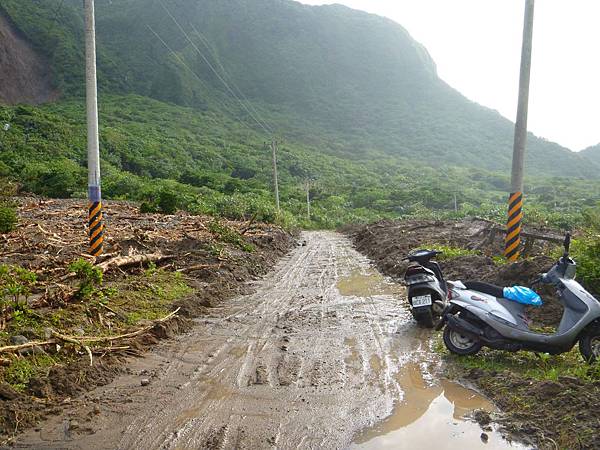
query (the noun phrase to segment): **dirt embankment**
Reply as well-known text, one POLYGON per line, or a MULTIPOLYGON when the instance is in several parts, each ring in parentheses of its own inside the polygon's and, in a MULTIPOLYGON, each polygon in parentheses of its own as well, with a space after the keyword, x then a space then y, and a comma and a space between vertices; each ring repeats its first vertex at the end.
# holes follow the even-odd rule
MULTIPOLYGON (((600 395, 600 382, 597 375, 598 367, 587 367, 573 350, 573 354, 553 359, 535 358, 494 351, 476 356, 466 364, 460 359, 451 359, 450 373, 477 386, 507 413, 502 423, 510 432, 535 441, 540 448, 600 449, 600 433, 598 426, 597 400, 600 395)), ((481 245, 486 236, 480 232, 490 224, 479 220, 458 221, 383 221, 365 226, 354 227, 348 230, 358 250, 370 257, 383 272, 399 280, 403 275, 407 265, 400 260, 411 250, 430 247, 438 244, 469 249, 478 248, 482 254, 464 256, 440 262, 447 279, 479 280, 502 285, 529 285, 538 275, 551 267, 554 260, 546 255, 550 249, 546 244, 535 246, 529 258, 513 264, 496 264, 492 256, 502 254, 502 237, 498 236, 496 241, 481 245)), ((550 290, 540 292, 544 300, 543 308, 530 308, 529 314, 536 326, 556 326, 560 320, 563 308, 550 290)))
POLYGON ((139 213, 135 205, 125 202, 108 202, 105 209, 106 229, 105 255, 95 263, 123 256, 158 254, 166 256, 154 269, 141 264, 105 271, 102 294, 84 301, 76 297, 77 282, 69 274, 68 265, 83 255, 87 247, 85 202, 77 200, 46 200, 30 198, 20 200, 18 229, 6 235, 0 235, 0 263, 22 267, 36 274, 37 280, 28 299, 28 307, 20 317, 5 308, 0 323, 0 347, 14 344, 14 334, 25 335, 32 341, 43 341, 49 338, 43 334, 56 323, 60 332, 72 336, 87 334, 111 336, 137 330, 150 324, 150 330, 134 338, 107 343, 100 348, 91 348, 94 355, 91 368, 87 353, 75 346, 66 350, 51 346, 20 352, 0 354, 0 441, 21 431, 49 413, 54 414, 61 405, 84 392, 107 383, 123 370, 122 362, 125 355, 140 354, 158 341, 190 328, 192 318, 202 316, 224 300, 252 290, 248 282, 264 275, 294 244, 294 237, 276 226, 246 222, 217 221, 213 218, 180 213, 169 216, 139 213), (37 364, 51 358, 55 361, 42 376, 31 377, 17 391, 3 381, 9 372, 13 379, 26 376, 15 368, 29 369, 28 358, 34 358, 37 364), (172 320, 152 326, 159 302, 166 312, 179 308, 178 315, 172 320), (25 327, 16 322, 26 320, 25 327))
POLYGON ((59 93, 53 86, 48 61, 34 49, 26 38, 3 14, 0 7, 0 103, 11 104, 25 103, 32 104, 37 104, 55 100, 59 97, 59 93))
MULTIPOLYGON (((402 279, 407 266, 402 260, 409 252, 418 248, 429 248, 441 245, 465 249, 474 249, 478 253, 440 261, 446 279, 459 279, 463 281, 483 281, 503 286, 521 285, 528 286, 539 274, 548 270, 554 261, 546 255, 553 244, 537 241, 532 250, 530 257, 515 264, 500 264, 495 262, 493 257, 501 255, 503 242, 501 236, 490 242, 485 242, 486 236, 485 231, 491 224, 486 221, 475 219, 460 221, 394 221, 386 220, 364 226, 352 228, 347 231, 352 237, 357 249, 372 259, 382 272, 397 279, 402 279)), ((541 293, 545 302, 544 308, 530 308, 528 314, 539 326, 554 326, 559 323, 562 312, 562 308, 550 289, 542 288, 541 293)))

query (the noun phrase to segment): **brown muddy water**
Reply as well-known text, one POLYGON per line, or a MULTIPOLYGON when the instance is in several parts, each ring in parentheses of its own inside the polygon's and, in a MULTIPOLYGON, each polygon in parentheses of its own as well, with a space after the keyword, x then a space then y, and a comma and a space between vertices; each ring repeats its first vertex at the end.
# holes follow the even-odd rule
POLYGON ((485 448, 494 449, 513 448, 495 432, 489 432, 489 444, 482 444, 480 427, 464 417, 477 408, 493 411, 494 407, 475 392, 439 377, 443 363, 433 350, 432 332, 417 327, 405 305, 404 289, 381 276, 344 236, 328 232, 304 233, 305 244, 280 261, 270 275, 252 285, 254 293, 228 301, 197 322, 195 329, 170 341, 164 341, 143 358, 132 358, 125 363, 129 372, 109 384, 72 401, 62 413, 50 418, 37 429, 22 436, 17 446, 40 449, 332 449, 351 448, 460 449, 485 448), (140 378, 150 378, 150 386, 140 387, 140 378))

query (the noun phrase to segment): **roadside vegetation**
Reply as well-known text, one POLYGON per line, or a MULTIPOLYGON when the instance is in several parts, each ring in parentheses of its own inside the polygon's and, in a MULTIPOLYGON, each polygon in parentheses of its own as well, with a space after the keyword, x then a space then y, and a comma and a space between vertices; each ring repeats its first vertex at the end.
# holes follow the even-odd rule
MULTIPOLYGON (((84 260, 79 260, 69 266, 73 274, 73 282, 69 288, 56 292, 45 302, 47 307, 37 308, 31 291, 39 291, 40 286, 36 274, 18 266, 0 265, 0 319, 2 323, 0 334, 0 347, 24 344, 37 341, 43 342, 52 338, 55 331, 68 336, 117 336, 128 330, 168 315, 174 302, 192 293, 192 289, 181 274, 151 267, 139 274, 133 274, 124 279, 102 284, 101 270, 84 260)), ((45 376, 51 367, 76 359, 82 348, 76 347, 63 349, 33 346, 14 353, 2 354, 3 363, 0 369, 0 383, 4 382, 19 392, 24 392, 33 377, 45 376)), ((110 353, 104 342, 95 345, 92 341, 89 345, 94 353, 98 347, 110 353)))
MULTIPOLYGON (((421 218, 446 219, 477 216, 503 222, 506 214, 507 176, 474 168, 448 167, 442 170, 413 161, 379 154, 348 158, 321 151, 320 146, 291 141, 280 146, 279 166, 282 213, 276 211, 273 198, 271 154, 264 144, 267 137, 248 129, 220 114, 179 107, 132 95, 123 97, 104 95, 101 110, 101 152, 103 176, 103 193, 106 199, 139 201, 143 212, 171 214, 178 210, 227 218, 280 224, 287 227, 316 228, 333 228, 350 223, 366 223, 382 218, 421 218), (315 180, 311 189, 311 219, 307 219, 305 179, 315 180), (453 207, 456 194, 457 211, 453 207)), ((84 198, 86 194, 86 155, 84 103, 76 99, 39 107, 22 106, 12 107, 0 106, 0 122, 11 124, 9 130, 0 129, 0 177, 17 184, 18 190, 55 198, 84 198)), ((577 227, 583 223, 582 209, 593 207, 600 197, 600 181, 530 177, 527 182, 526 216, 528 222, 566 229, 577 227)))

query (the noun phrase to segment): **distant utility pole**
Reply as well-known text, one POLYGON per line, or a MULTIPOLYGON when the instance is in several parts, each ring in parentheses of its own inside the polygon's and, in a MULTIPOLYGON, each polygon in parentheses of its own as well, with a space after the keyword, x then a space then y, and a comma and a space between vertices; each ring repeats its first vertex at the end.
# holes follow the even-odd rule
POLYGON ((520 238, 523 215, 523 189, 524 159, 527 135, 527 123, 530 77, 533 32, 534 10, 534 0, 526 0, 521 60, 517 117, 515 128, 510 195, 509 200, 507 227, 505 242, 505 257, 511 261, 516 261, 520 253, 520 238))
POLYGON ((310 197, 311 181, 312 180, 308 179, 305 182, 306 193, 307 211, 307 217, 310 222, 311 219, 311 212, 310 197))
POLYGON ((273 167, 274 187, 275 193, 276 207, 278 214, 280 211, 280 201, 279 192, 278 179, 277 160, 278 142, 273 140, 271 143, 272 155, 273 167))
POLYGON ((103 249, 104 229, 101 196, 100 167, 98 125, 96 58, 95 29, 95 15, 94 0, 84 0, 85 18, 86 75, 87 132, 88 152, 88 192, 89 204, 88 217, 89 253, 94 256, 101 256, 103 249))

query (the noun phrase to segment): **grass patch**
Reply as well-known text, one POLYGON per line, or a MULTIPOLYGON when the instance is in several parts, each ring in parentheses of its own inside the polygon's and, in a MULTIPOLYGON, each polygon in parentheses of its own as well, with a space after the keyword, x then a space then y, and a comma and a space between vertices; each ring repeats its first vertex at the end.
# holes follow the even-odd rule
POLYGON ((490 372, 497 372, 510 371, 520 376, 534 379, 540 381, 556 381, 563 376, 574 377, 586 382, 593 382, 600 381, 600 363, 589 365, 585 363, 578 350, 575 348, 569 352, 558 355, 538 354, 525 351, 513 353, 483 348, 477 355, 464 357, 450 354, 443 344, 440 339, 434 347, 436 352, 443 354, 446 359, 459 366, 468 370, 473 369, 480 369, 490 372))
POLYGON ((0 378, 18 392, 24 392, 31 378, 42 376, 46 376, 51 367, 65 360, 63 356, 52 356, 46 353, 34 354, 27 357, 13 357, 11 364, 0 372, 0 378))
MULTIPOLYGON (((16 335, 24 335, 33 340, 43 340, 46 327, 54 329, 68 335, 83 334, 93 336, 101 336, 119 334, 134 327, 144 321, 159 319, 167 315, 172 309, 172 303, 192 293, 192 289, 180 273, 163 271, 152 266, 142 274, 128 276, 125 280, 113 283, 106 287, 93 289, 85 299, 75 296, 76 302, 65 304, 61 307, 35 310, 24 308, 8 322, 6 329, 0 333, 0 346, 10 345, 10 337, 16 335)), ((68 352, 52 354, 32 352, 26 355, 13 355, 9 365, 0 369, 0 382, 6 382, 18 391, 23 392, 31 378, 46 375, 50 367, 67 361, 74 356, 68 352)))
POLYGON ((242 250, 246 252, 255 252, 255 247, 251 244, 246 242, 244 238, 238 231, 233 228, 226 225, 215 219, 209 223, 208 227, 211 233, 217 237, 219 241, 232 244, 236 246, 242 250))

